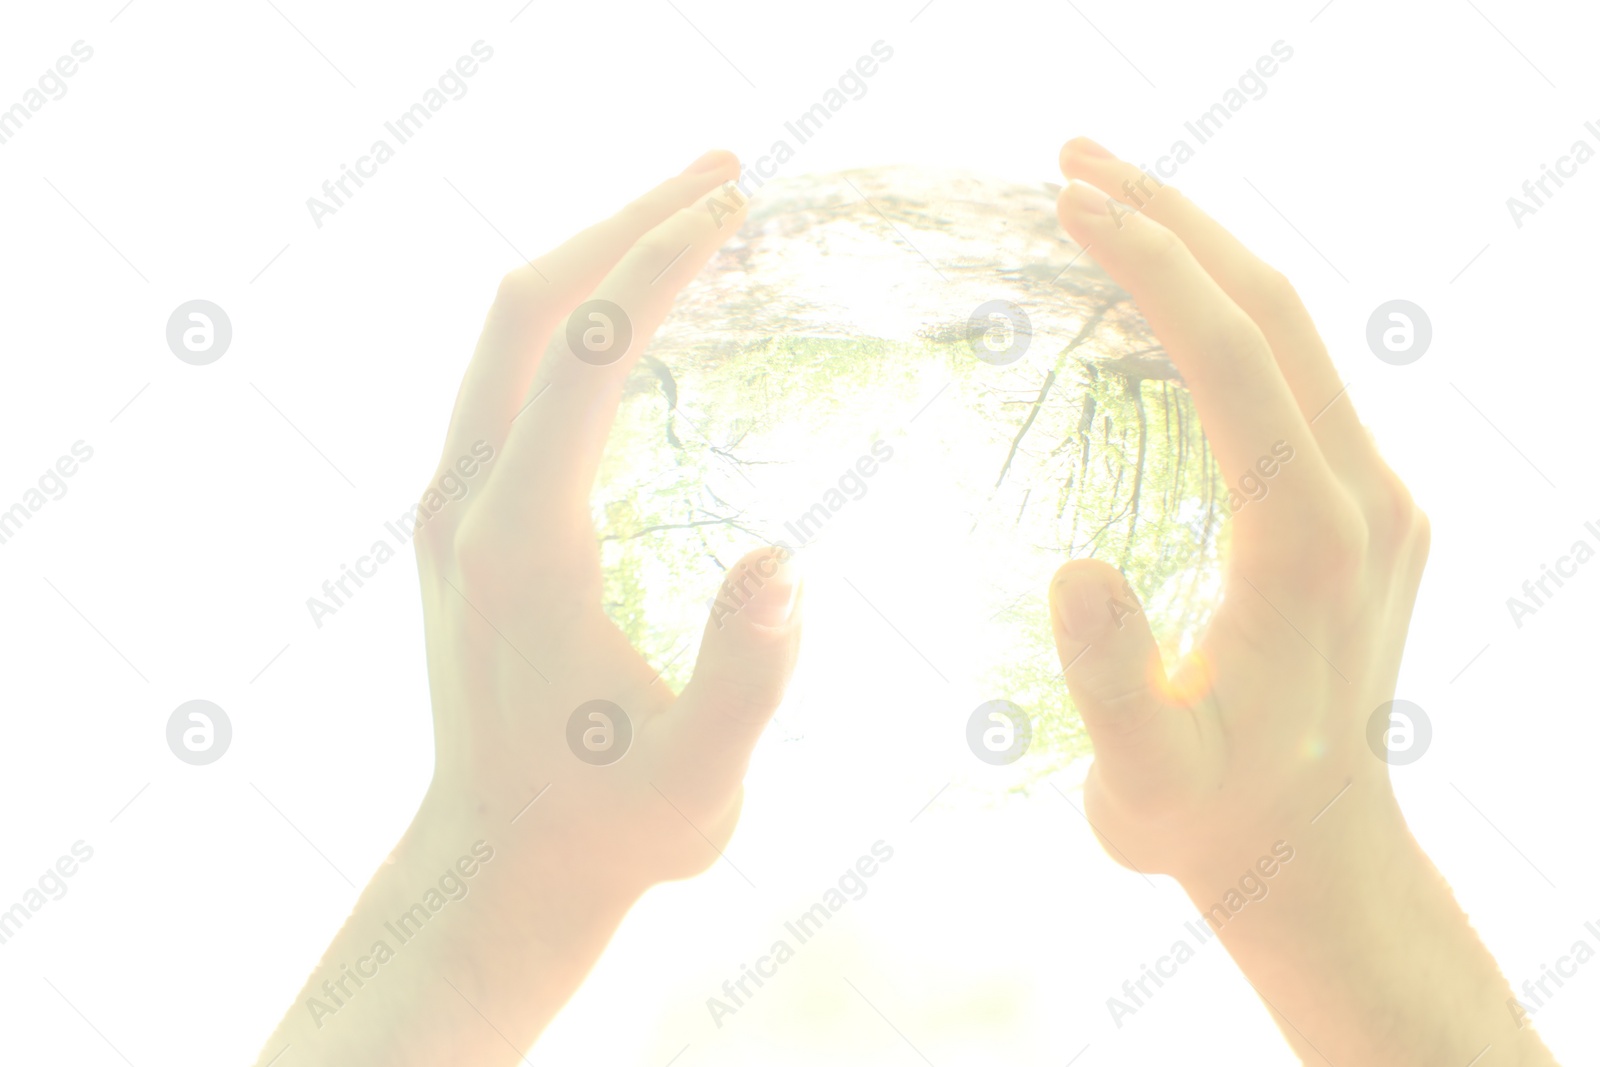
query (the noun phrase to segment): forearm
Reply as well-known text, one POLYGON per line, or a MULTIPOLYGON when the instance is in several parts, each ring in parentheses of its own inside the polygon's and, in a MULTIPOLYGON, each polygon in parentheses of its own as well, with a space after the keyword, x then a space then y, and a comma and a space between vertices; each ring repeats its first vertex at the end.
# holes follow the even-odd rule
MULTIPOLYGON (((1365 797, 1355 788, 1326 816, 1300 833, 1279 835, 1295 849, 1294 858, 1264 882, 1268 894, 1225 920, 1218 935, 1270 1010, 1289 1041, 1306 1063, 1397 1065, 1447 1063, 1480 1067, 1531 1067, 1555 1062, 1531 1028, 1521 1028, 1507 1005, 1513 993, 1441 876, 1410 833, 1388 791, 1374 783, 1365 797)), ((1222 867, 1210 875, 1186 880, 1190 897, 1205 912, 1233 888, 1222 867)))
POLYGON ((291 1047, 278 1067, 309 1065, 431 1067, 441 1063, 514 1064, 580 984, 631 904, 583 885, 568 865, 541 861, 532 819, 496 825, 429 796, 398 846, 373 879, 258 1058, 263 1066, 291 1047))

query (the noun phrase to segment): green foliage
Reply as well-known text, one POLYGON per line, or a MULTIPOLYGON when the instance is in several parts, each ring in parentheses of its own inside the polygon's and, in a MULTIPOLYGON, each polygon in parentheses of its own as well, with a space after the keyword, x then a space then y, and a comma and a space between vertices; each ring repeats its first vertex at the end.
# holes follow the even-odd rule
POLYGON ((1168 656, 1181 653, 1197 634, 1216 595, 1221 551, 1220 482, 1188 394, 1163 360, 1096 359, 1084 342, 1112 328, 1093 315, 1077 340, 1050 357, 998 368, 976 360, 962 335, 907 343, 822 337, 774 337, 740 349, 707 347, 675 358, 671 369, 648 358, 630 379, 595 493, 595 520, 602 543, 607 608, 614 620, 675 687, 686 681, 709 602, 728 567, 757 545, 791 539, 783 525, 815 497, 821 455, 862 453, 878 437, 897 439, 896 477, 933 474, 938 491, 927 516, 888 516, 914 533, 959 514, 967 530, 921 531, 942 546, 955 539, 958 553, 941 564, 984 574, 991 585, 984 617, 970 624, 971 677, 1035 714, 1035 751, 1055 765, 1089 749, 1060 677, 1045 600, 1050 574, 1069 557, 1100 557, 1123 569, 1168 656), (917 413, 942 382, 937 409, 917 413))

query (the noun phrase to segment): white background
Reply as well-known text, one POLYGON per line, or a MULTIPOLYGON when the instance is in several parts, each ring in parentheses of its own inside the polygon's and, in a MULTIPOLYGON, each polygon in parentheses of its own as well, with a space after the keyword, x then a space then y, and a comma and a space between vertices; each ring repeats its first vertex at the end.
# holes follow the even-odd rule
MULTIPOLYGON (((246 1063, 263 1042, 421 796, 431 756, 416 577, 402 556, 319 632, 303 602, 406 508, 432 469, 458 379, 500 274, 603 214, 715 145, 752 159, 880 38, 896 54, 788 172, 907 162, 1025 181, 1055 180, 1058 145, 1080 132, 1148 163, 1280 38, 1295 56, 1179 177, 1184 189, 1296 282, 1322 328, 1359 409, 1433 521, 1434 546, 1399 691, 1433 718, 1433 750, 1396 776, 1408 816, 1516 987, 1600 921, 1600 874, 1593 853, 1598 728, 1592 668, 1599 562, 1517 629, 1505 601, 1597 521, 1592 254, 1600 160, 1518 229, 1505 202, 1599 120, 1592 9, 1505 0, 1256 4, 962 2, 739 4, 721 2, 358 4, 110 2, 6 7, 0 15, 0 108, 12 104, 78 39, 95 55, 0 153, 5 388, 0 389, 0 508, 9 507, 80 438, 95 456, 1 553, 0 908, 82 838, 95 855, 0 953, 0 1061, 94 1065, 246 1063), (495 57, 344 209, 316 229, 304 204, 480 38, 495 57), (219 702, 234 721, 233 748, 212 767, 184 766, 165 747, 167 715, 196 696, 219 702), (1433 318, 1433 349, 1407 368, 1379 363, 1363 342, 1369 312, 1396 296, 1418 302, 1433 318), (233 348, 209 368, 180 364, 164 344, 167 315, 194 297, 217 301, 233 319, 233 348)), ((926 685, 917 660, 855 604, 807 620, 813 650, 872 632, 843 688, 936 712, 830 715, 814 693, 797 711, 807 744, 770 739, 753 768, 746 819, 727 866, 649 896, 531 1062, 696 1063, 921 1061, 839 978, 848 977, 933 1063, 1145 1063, 1185 1056, 1292 1063, 1261 1004, 1214 945, 1118 1031, 1104 1000, 1171 942, 1194 911, 1171 884, 1148 885, 1105 859, 1058 792, 994 806, 953 793, 910 822, 944 781, 975 773, 958 735, 969 701, 926 685), (806 955, 719 1033, 703 1002, 879 837, 897 850, 837 937, 806 955)), ((1537 1019, 1564 1063, 1600 1059, 1600 963, 1592 964, 1537 1019)))

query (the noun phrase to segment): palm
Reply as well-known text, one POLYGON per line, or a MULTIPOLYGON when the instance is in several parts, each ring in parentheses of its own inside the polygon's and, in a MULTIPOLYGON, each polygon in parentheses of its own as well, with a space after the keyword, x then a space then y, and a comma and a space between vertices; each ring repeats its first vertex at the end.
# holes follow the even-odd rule
MULTIPOLYGON (((604 612, 599 556, 587 500, 625 377, 681 288, 737 226, 737 217, 719 229, 698 202, 738 165, 723 155, 708 169, 671 180, 615 217, 505 279, 458 399, 439 475, 444 478, 463 455, 494 454, 463 497, 439 509, 418 533, 438 761, 434 785, 506 817, 513 835, 537 836, 546 865, 552 853, 604 870, 612 884, 636 888, 696 873, 714 861, 736 822, 748 752, 780 697, 791 668, 797 639, 785 573, 725 627, 708 628, 695 675, 679 698, 604 612), (587 319, 599 300, 608 326, 626 323, 584 359, 573 350, 567 317, 587 319)), ((742 561, 735 573, 768 560, 761 552, 742 561)))
MULTIPOLYGON (((1185 377, 1230 484, 1248 474, 1266 489, 1236 511, 1224 598, 1194 653, 1168 671, 1142 614, 1106 619, 1099 598, 1119 595, 1121 575, 1094 560, 1064 566, 1053 599, 1057 638, 1069 685, 1094 739, 1097 754, 1085 796, 1091 821, 1113 855, 1136 869, 1180 874, 1247 860, 1291 826, 1303 826, 1351 786, 1365 793, 1388 793, 1387 766, 1367 746, 1368 719, 1391 697, 1428 542, 1426 521, 1373 448, 1305 311, 1286 282, 1169 186, 1114 220, 1094 200, 1107 195, 1077 184, 1062 193, 1062 222, 1135 297, 1185 377)), ((1063 154, 1064 172, 1106 190, 1137 190, 1138 169, 1074 143, 1063 154)))

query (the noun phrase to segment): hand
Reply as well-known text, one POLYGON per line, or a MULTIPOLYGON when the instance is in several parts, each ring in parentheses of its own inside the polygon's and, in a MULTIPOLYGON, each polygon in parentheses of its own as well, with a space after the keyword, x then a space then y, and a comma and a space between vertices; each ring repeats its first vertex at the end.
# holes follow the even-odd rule
POLYGON ((1066 564, 1052 583, 1052 620, 1067 682, 1096 747, 1085 796, 1088 817, 1105 847, 1127 867, 1174 875, 1217 929, 1301 1054, 1355 1063, 1467 1062, 1492 1043, 1481 1064, 1549 1062, 1536 1038, 1511 1026, 1505 984, 1404 824, 1383 761, 1367 745, 1369 719, 1393 696, 1404 643, 1428 549, 1429 525, 1362 426, 1310 317, 1289 283, 1181 195, 1082 138, 1063 148, 1059 216, 1066 229, 1137 301, 1192 393, 1223 474, 1232 486, 1249 474, 1267 490, 1258 500, 1236 498, 1223 599, 1195 650, 1168 672, 1134 596, 1113 566, 1089 559, 1066 564))
POLYGON ((1234 512, 1223 599, 1196 649, 1167 674, 1145 617, 1131 606, 1121 574, 1100 561, 1074 561, 1059 571, 1052 593, 1057 642, 1072 694, 1095 741, 1096 757, 1085 794, 1093 822, 1131 867, 1193 879, 1243 870, 1278 837, 1300 838, 1311 817, 1350 784, 1340 803, 1391 797, 1386 767, 1365 744, 1367 719, 1393 693, 1410 616, 1428 550, 1429 524, 1375 450, 1305 309, 1285 278, 1264 264, 1172 187, 1159 188, 1139 170, 1080 138, 1062 150, 1062 171, 1074 180, 1061 194, 1058 214, 1069 232, 1136 300, 1188 385, 1227 483, 1273 470, 1264 495, 1234 512))
POLYGON ((632 904, 655 882, 694 875, 715 861, 737 821, 749 752, 779 702, 792 670, 799 639, 797 580, 776 549, 757 550, 729 571, 690 682, 677 698, 604 613, 600 560, 588 497, 627 376, 681 289, 743 222, 743 213, 711 212, 705 197, 740 173, 731 154, 711 153, 610 218, 503 281, 459 393, 440 466, 421 503, 415 541, 421 579, 436 740, 435 778, 406 836, 370 885, 261 1057, 264 1064, 292 1043, 299 1064, 513 1064, 577 987, 632 904), (394 929, 398 915, 417 915, 421 930, 394 929))
POLYGON ((617 894, 637 895, 653 883, 697 874, 714 861, 737 821, 747 757, 783 694, 798 650, 797 581, 778 549, 757 550, 732 568, 688 687, 677 698, 602 609, 602 568, 588 500, 626 378, 680 291, 745 218, 707 209, 706 196, 740 172, 728 153, 711 153, 619 214, 504 279, 460 391, 435 484, 485 443, 497 453, 486 483, 441 510, 417 535, 438 752, 434 792, 510 819, 539 793, 514 830, 513 862, 524 852, 535 864, 569 863, 617 894), (578 750, 570 745, 569 719, 592 700, 614 703, 626 721, 605 707, 581 713, 578 750))

